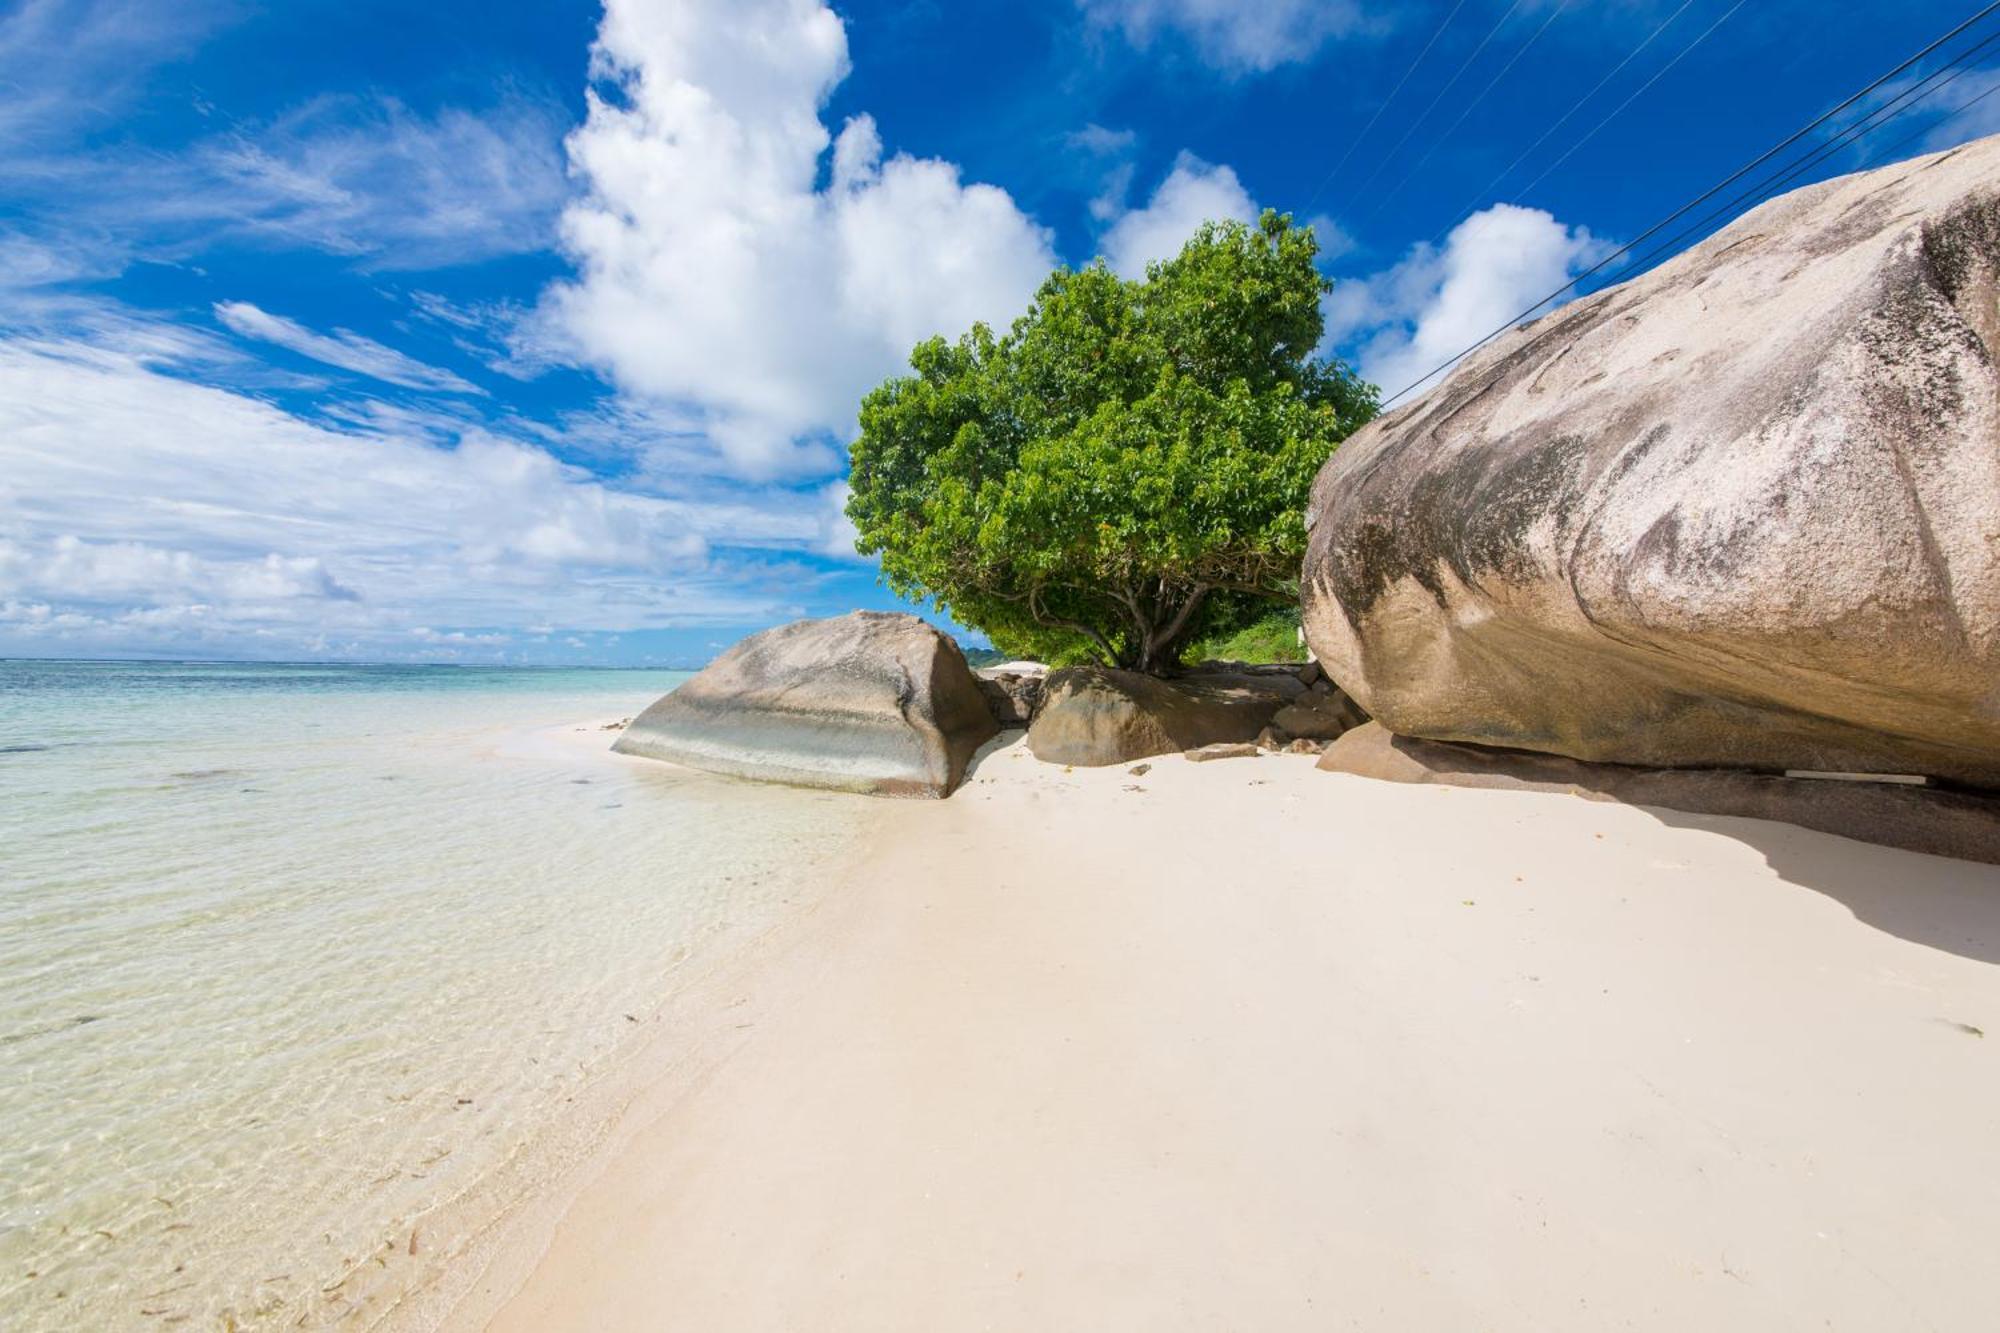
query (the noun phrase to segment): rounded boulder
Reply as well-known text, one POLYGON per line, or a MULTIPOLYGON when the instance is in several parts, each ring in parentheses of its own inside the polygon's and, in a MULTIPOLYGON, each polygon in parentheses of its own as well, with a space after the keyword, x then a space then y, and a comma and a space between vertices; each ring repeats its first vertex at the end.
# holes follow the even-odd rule
POLYGON ((1311 504, 1302 597, 1307 638, 1330 675, 1371 715, 1397 734, 1636 765, 1917 774, 2000 787, 2000 138, 1813 186, 1769 202, 1674 261, 1510 332, 1465 360, 1435 391, 1356 432, 1322 468, 1311 504))
POLYGON ((999 730, 963 653, 951 639, 914 615, 857 611, 843 617, 795 622, 751 635, 717 658, 709 667, 641 713, 616 741, 613 750, 743 778, 888 796, 942 798, 958 786, 973 753, 999 730))

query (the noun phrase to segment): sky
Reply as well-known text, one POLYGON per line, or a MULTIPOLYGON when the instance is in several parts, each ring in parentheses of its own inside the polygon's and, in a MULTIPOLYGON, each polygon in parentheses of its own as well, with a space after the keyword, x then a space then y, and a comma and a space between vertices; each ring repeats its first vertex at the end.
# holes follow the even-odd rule
MULTIPOLYGON (((1856 0, 1833 23, 1819 0, 615 0, 396 0, 0 0, 0 655, 693 665, 751 630, 792 618, 900 605, 852 548, 842 482, 859 399, 926 337, 1012 320, 1053 266, 1102 260, 1132 277, 1176 250, 1200 221, 1279 209, 1315 227, 1330 280, 1325 348, 1392 393, 1580 272, 1973 12, 1972 0, 1856 0)), ((1799 183, 2000 131, 2000 97, 1945 115, 2000 84, 2000 72, 1976 68, 1809 173, 1799 183)))

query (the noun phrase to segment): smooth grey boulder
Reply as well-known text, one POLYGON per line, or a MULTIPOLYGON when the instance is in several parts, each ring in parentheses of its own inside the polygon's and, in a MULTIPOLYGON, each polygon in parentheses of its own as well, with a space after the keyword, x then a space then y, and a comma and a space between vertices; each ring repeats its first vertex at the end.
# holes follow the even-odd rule
POLYGON ((961 651, 952 640, 913 615, 856 611, 842 617, 794 622, 749 636, 716 659, 708 668, 642 712, 614 744, 613 750, 746 778, 888 796, 945 797, 960 783, 973 751, 999 731, 961 651))
POLYGON ((1305 693, 1294 671, 1229 668, 1197 669, 1172 680, 1100 667, 1071 667, 1052 672, 1026 739, 1032 754, 1044 761, 1082 766, 1107 766, 1156 755, 1186 751, 1221 742, 1253 742, 1280 707, 1305 693))
POLYGON ((1302 596, 1307 639, 1331 677, 1392 732, 1640 765, 1917 773, 2000 787, 2000 192, 2000 138, 1807 188, 1765 204, 1679 259, 1505 335, 1461 364, 1434 392, 1355 433, 1320 472, 1311 504, 1302 596))

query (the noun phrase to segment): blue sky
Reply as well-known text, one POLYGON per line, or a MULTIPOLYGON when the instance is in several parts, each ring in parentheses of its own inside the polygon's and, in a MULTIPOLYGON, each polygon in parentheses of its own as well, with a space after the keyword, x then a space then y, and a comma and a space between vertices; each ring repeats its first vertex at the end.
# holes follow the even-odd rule
MULTIPOLYGON (((1015 315, 1048 267, 1102 256, 1127 273, 1172 252, 1198 220, 1274 207, 1313 221, 1327 250, 1329 347, 1393 389, 1551 289, 1973 11, 1969 0, 1823 5, 1797 0, 912 0, 827 6, 812 0, 643 0, 392 4, 364 0, 16 0, 0 6, 0 655, 134 655, 538 662, 696 663, 746 631, 787 618, 894 604, 848 545, 839 490, 855 404, 921 337, 1015 315)), ((1938 122, 1996 79, 1975 71, 1814 173, 1827 175, 2000 130, 2000 97, 1938 122)))

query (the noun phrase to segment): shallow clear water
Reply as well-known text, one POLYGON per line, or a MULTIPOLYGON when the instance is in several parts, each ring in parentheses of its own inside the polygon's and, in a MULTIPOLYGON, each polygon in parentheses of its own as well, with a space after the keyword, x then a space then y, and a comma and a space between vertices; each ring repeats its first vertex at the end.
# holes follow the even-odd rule
POLYGON ((811 863, 839 851, 852 798, 753 786, 599 757, 611 733, 577 734, 584 720, 629 716, 684 677, 666 672, 0 662, 0 1326, 18 1329, 366 1326, 503 1203, 491 1182, 525 1157, 579 1089, 634 1041, 690 956, 774 919, 811 863))

